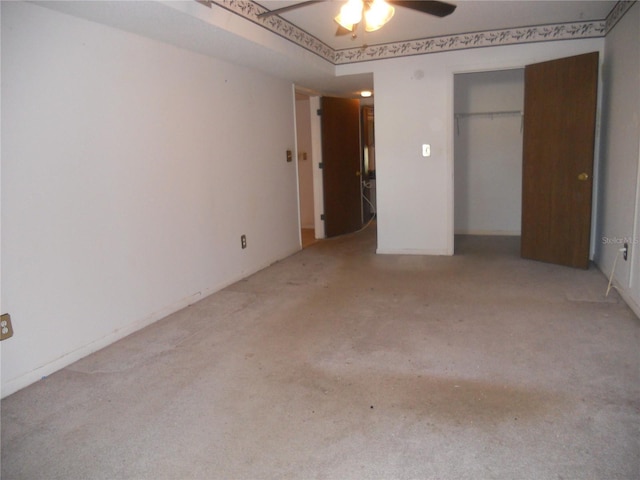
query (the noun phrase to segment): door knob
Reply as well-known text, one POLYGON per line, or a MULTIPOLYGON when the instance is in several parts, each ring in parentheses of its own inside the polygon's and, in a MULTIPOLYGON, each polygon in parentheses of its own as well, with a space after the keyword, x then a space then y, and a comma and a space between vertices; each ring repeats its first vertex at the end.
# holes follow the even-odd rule
POLYGON ((360 171, 356 171, 355 175, 358 177, 362 174, 361 173, 360 171))
POLYGON ((583 172, 584 173, 580 173, 577 178, 581 181, 586 181, 589 177, 589 175, 587 173, 583 172))

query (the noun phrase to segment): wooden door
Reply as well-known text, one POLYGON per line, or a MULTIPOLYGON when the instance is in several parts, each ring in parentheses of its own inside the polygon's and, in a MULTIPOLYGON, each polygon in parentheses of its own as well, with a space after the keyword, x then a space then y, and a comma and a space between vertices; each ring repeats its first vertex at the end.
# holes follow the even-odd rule
POLYGON ((590 242, 593 167, 598 68, 598 52, 587 54, 531 65, 525 67, 525 104, 523 150, 523 175, 521 257, 547 262, 588 269, 590 242))
POLYGON ((362 212, 360 158, 360 107, 359 100, 328 97, 322 97, 321 109, 322 147, 325 233, 327 237, 335 236, 356 231, 362 227, 362 212))

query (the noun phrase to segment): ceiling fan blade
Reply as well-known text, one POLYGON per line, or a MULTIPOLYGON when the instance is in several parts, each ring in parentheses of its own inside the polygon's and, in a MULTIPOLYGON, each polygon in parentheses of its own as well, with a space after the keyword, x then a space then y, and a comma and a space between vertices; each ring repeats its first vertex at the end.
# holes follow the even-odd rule
POLYGON ((425 13, 439 17, 444 17, 450 15, 456 9, 456 5, 444 2, 432 0, 388 0, 389 3, 425 13))
POLYGON ((257 15, 258 18, 266 18, 274 15, 278 15, 285 12, 307 6, 313 4, 321 2, 326 0, 310 0, 290 5, 286 7, 264 12, 257 15))

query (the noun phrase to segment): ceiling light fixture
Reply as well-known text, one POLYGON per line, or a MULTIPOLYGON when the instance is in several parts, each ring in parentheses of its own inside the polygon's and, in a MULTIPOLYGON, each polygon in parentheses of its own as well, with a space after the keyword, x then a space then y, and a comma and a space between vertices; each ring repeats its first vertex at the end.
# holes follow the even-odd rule
POLYGON ((341 8, 339 14, 335 17, 335 21, 340 25, 349 31, 353 31, 356 25, 360 22, 362 18, 363 4, 362 0, 348 0, 341 8))
POLYGON ((379 29, 389 21, 394 16, 395 9, 383 0, 374 0, 369 4, 369 8, 365 12, 365 31, 370 32, 375 31, 379 29))
POLYGON ((339 14, 335 17, 335 21, 341 26, 349 31, 353 32, 362 19, 364 11, 365 25, 365 31, 370 32, 378 30, 392 18, 396 10, 384 0, 348 0, 341 8, 339 14))
POLYGON ((364 90, 360 92, 361 97, 366 98, 371 97, 372 95, 372 91, 366 90, 364 90))

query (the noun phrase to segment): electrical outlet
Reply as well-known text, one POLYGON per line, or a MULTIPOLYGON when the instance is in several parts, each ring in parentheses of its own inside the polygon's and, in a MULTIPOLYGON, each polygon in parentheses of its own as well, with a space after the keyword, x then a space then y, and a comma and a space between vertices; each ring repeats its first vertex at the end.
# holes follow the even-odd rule
POLYGON ((247 242, 246 235, 241 235, 241 248, 244 249, 247 247, 247 242))
POLYGON ((0 316, 0 341, 4 340, 11 337, 13 335, 13 331, 11 323, 11 318, 9 314, 4 314, 0 316))
POLYGON ((628 243, 624 243, 623 248, 623 258, 626 262, 627 261, 628 255, 628 243))

